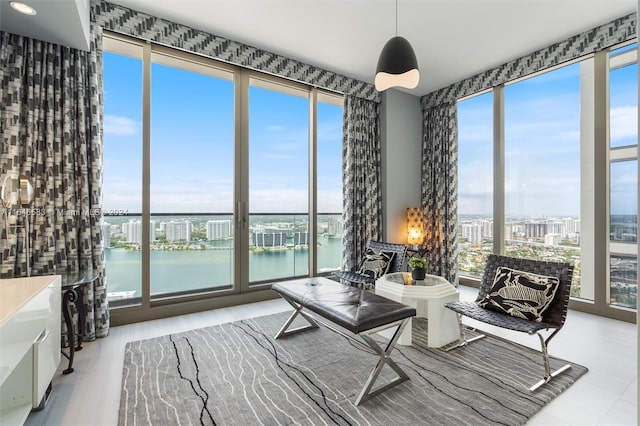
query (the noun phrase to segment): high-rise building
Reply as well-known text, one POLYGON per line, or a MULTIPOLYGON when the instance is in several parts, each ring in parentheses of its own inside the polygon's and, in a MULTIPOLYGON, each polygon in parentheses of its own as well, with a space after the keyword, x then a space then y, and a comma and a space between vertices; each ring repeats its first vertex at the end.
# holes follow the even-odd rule
POLYGON ((514 235, 513 236, 514 230, 514 229, 513 225, 507 224, 505 226, 505 239, 508 240, 509 240, 513 239, 514 235))
POLYGON ((545 235, 544 240, 544 245, 547 246, 554 246, 559 245, 562 239, 561 235, 557 233, 549 233, 545 235))
POLYGON ((520 224, 511 224, 512 236, 524 236, 525 234, 525 229, 524 225, 520 224))
POLYGON ((547 224, 547 233, 550 234, 559 234, 561 238, 565 238, 567 235, 567 230, 566 225, 564 222, 556 221, 552 221, 547 224))
POLYGON ((467 223, 462 225, 462 235, 468 242, 473 243, 478 243, 482 242, 483 238, 483 225, 478 223, 473 223, 469 224, 467 223))
POLYGON ((481 225, 483 230, 482 232, 483 238, 493 238, 493 222, 490 220, 480 220, 479 222, 481 225))
POLYGON ((103 248, 107 248, 111 246, 111 224, 103 221, 101 225, 102 234, 103 240, 103 248))
POLYGON ((289 226, 289 224, 277 224, 276 228, 272 226, 266 227, 264 229, 264 233, 283 233, 287 236, 285 237, 290 237, 293 235, 293 231, 289 226))
POLYGON ((294 238, 294 245, 298 246, 301 245, 308 245, 308 232, 295 232, 293 236, 294 238))
POLYGON ((265 232, 259 233, 251 233, 251 245, 262 248, 269 247, 285 247, 287 238, 285 229, 280 232, 273 232, 269 233, 265 232))
POLYGON ((142 225, 141 220, 132 220, 134 219, 128 221, 126 225, 126 230, 125 230, 127 238, 127 242, 134 243, 142 243, 142 225))
POLYGON ((209 240, 217 240, 229 238, 231 235, 231 220, 210 220, 206 222, 206 238, 209 240))
MULTIPOLYGON (((141 220, 134 220, 132 219, 123 225, 123 233, 125 233, 127 237, 126 241, 134 243, 141 243, 142 239, 142 224, 141 220)), ((150 221, 150 241, 155 241, 155 221, 150 221)))
POLYGON ((165 234, 167 241, 185 241, 189 242, 191 238, 192 225, 190 221, 173 221, 165 222, 165 234))
POLYGON ((564 223, 566 230, 567 233, 579 233, 580 231, 580 219, 576 219, 569 217, 567 218, 563 218, 562 221, 564 223))
POLYGON ((530 238, 543 238, 548 233, 547 228, 548 230, 548 224, 544 223, 525 223, 525 237, 530 238))
POLYGON ((341 237, 343 232, 343 225, 341 217, 331 216, 328 219, 328 233, 329 237, 341 237))

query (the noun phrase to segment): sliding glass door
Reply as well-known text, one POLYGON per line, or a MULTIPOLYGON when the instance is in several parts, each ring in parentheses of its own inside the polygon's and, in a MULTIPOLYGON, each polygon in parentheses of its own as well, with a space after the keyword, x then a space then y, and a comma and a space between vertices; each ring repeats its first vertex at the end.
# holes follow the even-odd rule
POLYGON ((282 278, 309 275, 308 251, 309 246, 309 106, 308 91, 280 85, 252 77, 249 90, 249 200, 249 284, 282 278))
POLYGON ((225 295, 241 304, 245 293, 264 290, 271 281, 315 275, 339 268, 341 249, 341 182, 342 96, 228 65, 177 50, 109 35, 105 36, 105 127, 104 226, 109 302, 127 312, 143 311, 146 319, 157 306, 163 313, 179 309, 167 306, 175 303, 200 309, 210 305, 207 299, 225 295))
POLYGON ((150 279, 152 296, 189 293, 195 291, 232 289, 234 281, 233 207, 234 203, 234 85, 232 73, 201 64, 196 64, 167 54, 153 53, 151 69, 151 124, 150 237, 150 279))

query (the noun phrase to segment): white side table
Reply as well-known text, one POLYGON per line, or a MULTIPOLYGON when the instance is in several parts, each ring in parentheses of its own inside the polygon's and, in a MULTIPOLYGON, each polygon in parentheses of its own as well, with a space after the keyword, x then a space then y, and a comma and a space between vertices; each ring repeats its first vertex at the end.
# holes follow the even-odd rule
MULTIPOLYGON (((375 293, 388 298, 416 308, 416 316, 427 318, 428 322, 428 347, 440 347, 460 339, 459 321, 456 313, 444 307, 445 303, 459 300, 459 293, 457 289, 442 277, 427 274, 424 281, 413 281, 409 272, 399 272, 385 275, 378 279, 375 286, 375 293)), ((401 345, 412 345, 411 320, 397 342, 401 345)))

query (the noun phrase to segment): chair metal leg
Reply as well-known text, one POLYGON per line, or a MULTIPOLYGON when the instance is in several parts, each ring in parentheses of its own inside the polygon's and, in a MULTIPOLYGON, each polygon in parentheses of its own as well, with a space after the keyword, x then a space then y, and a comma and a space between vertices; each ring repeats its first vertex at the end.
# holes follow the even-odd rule
POLYGON ((461 328, 461 332, 462 336, 461 340, 459 340, 457 344, 451 346, 444 349, 445 351, 446 352, 465 346, 468 344, 486 337, 487 336, 483 334, 479 334, 479 335, 469 339, 464 338, 464 329, 461 328))
POLYGON ((547 344, 555 334, 556 330, 549 338, 545 340, 541 333, 539 332, 536 333, 539 337, 542 349, 542 354, 544 362, 545 374, 542 380, 541 380, 528 389, 533 392, 545 384, 550 382, 554 378, 571 368, 571 364, 567 364, 563 366, 557 370, 553 372, 551 371, 548 356, 547 344))

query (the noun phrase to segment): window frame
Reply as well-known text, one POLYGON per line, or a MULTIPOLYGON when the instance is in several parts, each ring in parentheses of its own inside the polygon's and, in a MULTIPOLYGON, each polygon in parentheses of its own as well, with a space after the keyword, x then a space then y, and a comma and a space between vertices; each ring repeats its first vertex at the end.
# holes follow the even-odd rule
POLYGON ((102 50, 142 60, 142 97, 140 106, 142 110, 142 210, 139 215, 142 219, 142 294, 135 304, 110 307, 112 325, 116 325, 194 312, 201 310, 246 303, 273 298, 269 282, 249 286, 248 268, 243 269, 242 265, 248 265, 248 225, 243 228, 241 216, 248 213, 246 206, 248 199, 248 149, 249 145, 248 94, 250 85, 267 88, 308 98, 310 123, 309 138, 309 277, 318 275, 316 253, 313 246, 317 238, 316 177, 317 115, 316 104, 320 101, 343 107, 344 98, 342 94, 226 63, 201 55, 155 44, 132 37, 104 31, 102 50), (151 63, 158 63, 234 81, 234 200, 234 225, 236 229, 236 243, 234 249, 234 287, 226 290, 203 291, 159 297, 151 297, 149 224, 152 219, 150 207, 151 129, 151 63))
MULTIPOLYGON (((593 234, 594 248, 593 282, 602 284, 594 285, 594 301, 571 297, 569 307, 573 309, 629 322, 636 322, 637 310, 609 304, 608 296, 610 287, 609 208, 609 167, 611 162, 616 161, 638 159, 638 145, 610 148, 609 139, 609 70, 628 65, 638 58, 637 49, 632 49, 613 56, 609 62, 610 51, 638 42, 634 39, 588 55, 527 75, 492 88, 493 94, 493 179, 494 185, 493 198, 493 253, 504 254, 505 204, 505 182, 504 87, 577 62, 591 67, 591 76, 586 88, 581 84, 581 98, 584 90, 590 90, 594 105, 586 114, 591 114, 591 138, 600 142, 593 144, 594 152, 594 164, 589 177, 596 183, 590 203, 595 215, 595 228, 586 231, 593 234)), ((479 288, 481 278, 460 276, 460 284, 479 288)), ((620 254, 637 254, 637 243, 633 249, 625 250, 620 254)), ((457 99, 461 101, 485 93, 487 90, 457 99)), ((585 162, 581 158, 581 170, 585 162)), ((581 123, 584 118, 581 108, 581 123)), ((581 218, 583 213, 581 205, 581 218)))

